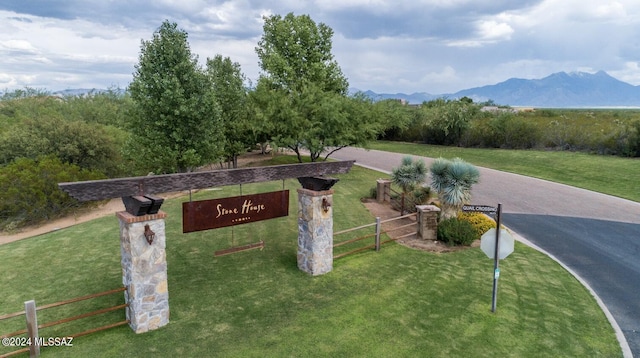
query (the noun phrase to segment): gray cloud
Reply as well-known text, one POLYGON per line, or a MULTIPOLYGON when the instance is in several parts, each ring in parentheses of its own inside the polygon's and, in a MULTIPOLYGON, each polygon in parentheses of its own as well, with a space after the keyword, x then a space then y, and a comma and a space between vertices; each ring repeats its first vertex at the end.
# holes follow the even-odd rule
POLYGON ((640 5, 634 0, 596 0, 586 3, 581 0, 419 0, 408 1, 360 0, 284 0, 276 2, 263 0, 210 1, 200 0, 119 1, 73 0, 63 2, 42 0, 5 0, 0 3, 0 17, 4 27, 0 29, 0 87, 42 86, 52 90, 92 84, 96 86, 127 85, 139 53, 141 39, 148 39, 166 18, 188 32, 192 51, 203 60, 219 53, 240 63, 244 72, 252 79, 257 78, 258 64, 254 49, 262 32, 262 16, 272 14, 308 14, 317 22, 323 22, 334 30, 334 54, 353 87, 389 92, 420 92, 443 93, 502 81, 511 77, 536 78, 560 71, 605 70, 623 80, 640 85, 640 5))

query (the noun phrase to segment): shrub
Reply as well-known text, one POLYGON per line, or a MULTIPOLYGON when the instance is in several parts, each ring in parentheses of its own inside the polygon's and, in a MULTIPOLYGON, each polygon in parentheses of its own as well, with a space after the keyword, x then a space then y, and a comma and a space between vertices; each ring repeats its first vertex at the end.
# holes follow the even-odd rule
POLYGON ((510 113, 504 113, 489 121, 488 125, 490 129, 490 139, 487 140, 492 146, 496 147, 518 149, 527 149, 535 147, 538 143, 541 135, 537 125, 519 116, 514 115, 510 113))
POLYGON ((48 156, 37 160, 22 158, 0 169, 0 230, 14 229, 66 214, 83 205, 58 188, 56 183, 100 179, 104 177, 100 172, 84 170, 75 165, 61 163, 59 159, 53 156, 48 156))
POLYGON ((427 204, 431 196, 431 188, 428 186, 420 186, 409 193, 409 198, 414 204, 419 205, 427 204))
POLYGON ((368 198, 377 199, 377 188, 375 185, 373 188, 372 186, 369 190, 368 198))
POLYGON ((98 170, 110 176, 119 174, 118 166, 121 162, 118 140, 124 141, 125 131, 96 124, 89 124, 82 121, 70 121, 51 116, 24 120, 0 135, 0 164, 8 164, 19 158, 29 158, 34 159, 44 155, 56 155, 62 162, 74 164, 82 168, 92 170, 98 170))
POLYGON ((467 246, 477 239, 477 234, 476 230, 472 224, 465 220, 461 220, 456 217, 453 217, 448 219, 443 220, 438 224, 437 235, 438 240, 442 241, 451 246, 459 245, 463 245, 467 246))
POLYGON ((476 239, 480 239, 482 235, 490 229, 496 227, 496 223, 491 219, 484 214, 472 212, 462 213, 458 214, 457 218, 468 222, 472 225, 476 233, 476 239))

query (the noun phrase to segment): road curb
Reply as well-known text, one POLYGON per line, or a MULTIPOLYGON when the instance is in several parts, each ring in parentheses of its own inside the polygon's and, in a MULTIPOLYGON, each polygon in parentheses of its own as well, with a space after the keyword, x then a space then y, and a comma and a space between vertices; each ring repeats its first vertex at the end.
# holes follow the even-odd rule
POLYGON ((617 322, 604 303, 597 294, 584 279, 583 279, 574 271, 563 263, 552 254, 531 242, 511 229, 509 229, 510 232, 516 240, 544 254, 556 262, 581 283, 592 295, 602 310, 613 328, 622 350, 623 356, 625 358, 633 358, 633 355, 627 340, 620 327, 617 322))

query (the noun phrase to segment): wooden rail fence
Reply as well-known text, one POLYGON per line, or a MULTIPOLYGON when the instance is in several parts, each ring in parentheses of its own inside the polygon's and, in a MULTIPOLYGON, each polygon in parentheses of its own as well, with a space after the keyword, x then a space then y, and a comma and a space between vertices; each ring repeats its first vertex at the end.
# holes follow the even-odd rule
MULTIPOLYGON (((26 341, 29 347, 6 353, 0 354, 0 358, 8 357, 22 353, 29 352, 31 357, 35 357, 39 356, 41 343, 47 343, 47 340, 43 340, 40 336, 38 330, 41 329, 77 320, 126 308, 129 304, 122 304, 110 307, 104 308, 94 311, 50 322, 39 324, 37 322, 37 311, 48 309, 82 301, 125 291, 127 287, 122 287, 116 289, 48 304, 36 307, 35 300, 25 301, 25 310, 0 316, 0 321, 24 315, 26 319, 26 329, 16 331, 1 335, 3 346, 7 342, 23 342, 17 346, 23 346, 26 341), (27 337, 10 338, 24 335, 27 334, 27 337)), ((56 341, 57 346, 61 339, 75 338, 130 323, 127 319, 119 322, 106 325, 63 337, 56 341)))
POLYGON ((404 193, 397 191, 392 188, 389 188, 390 192, 391 193, 395 194, 395 198, 392 194, 389 199, 389 201, 394 207, 394 202, 400 210, 401 215, 404 215, 405 211, 412 207, 415 208, 420 203, 417 203, 409 197, 407 197, 404 193))
POLYGON ((353 243, 369 238, 374 237, 375 241, 373 244, 362 247, 343 253, 334 256, 334 260, 351 254, 375 248, 378 252, 382 245, 412 235, 416 235, 417 231, 417 222, 414 222, 387 230, 382 230, 382 224, 394 221, 417 216, 417 213, 412 213, 410 214, 404 215, 394 218, 383 220, 380 219, 380 217, 376 217, 376 222, 340 231, 334 233, 334 237, 343 234, 371 227, 375 227, 375 233, 365 235, 340 242, 333 245, 334 248, 353 243), (386 233, 387 234, 394 231, 407 228, 407 227, 416 226, 416 230, 403 235, 397 236, 381 242, 381 235, 386 233))

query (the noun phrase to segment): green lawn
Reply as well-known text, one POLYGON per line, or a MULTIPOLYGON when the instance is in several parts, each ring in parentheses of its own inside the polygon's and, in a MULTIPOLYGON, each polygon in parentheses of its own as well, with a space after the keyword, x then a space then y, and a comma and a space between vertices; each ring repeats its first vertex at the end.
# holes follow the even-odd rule
MULTIPOLYGON (((289 217, 234 227, 186 234, 181 234, 181 205, 188 197, 168 200, 162 207, 167 213, 167 252, 171 321, 166 327, 144 334, 135 334, 126 326, 77 338, 73 347, 43 348, 43 356, 96 357, 139 357, 149 355, 167 357, 470 357, 620 357, 621 352, 613 330, 594 299, 585 288, 560 266, 546 256, 517 242, 515 252, 502 262, 497 311, 491 314, 493 262, 477 248, 445 254, 418 251, 393 243, 384 246, 380 252, 370 251, 336 260, 333 272, 314 278, 298 270, 296 263, 297 233, 297 181, 288 179, 283 185, 291 191, 289 217), (254 250, 214 258, 213 251, 260 240, 267 242, 264 251, 254 250)), ((40 305, 121 286, 121 277, 118 221, 114 215, 52 233, 0 246, 0 314, 22 310, 24 301, 34 299, 40 305)), ((334 231, 374 222, 373 218, 358 199, 367 195, 380 173, 355 167, 334 186, 334 231)), ((41 336, 62 336, 84 330, 89 326, 123 319, 123 312, 117 312, 94 319, 41 330, 41 336)), ((193 199, 238 195, 238 186, 197 192, 193 199)), ((81 308, 69 306, 39 313, 40 323, 59 318, 81 308)), ((242 185, 243 194, 282 189, 282 181, 255 185, 242 185)), ((0 321, 0 334, 22 328, 23 318, 0 321)), ((105 305, 123 302, 122 294, 96 300, 105 305)), ((0 346, 0 354, 9 350, 0 346)))
POLYGON ((450 158, 459 157, 475 165, 539 178, 612 195, 640 202, 640 190, 638 184, 640 176, 640 158, 624 158, 612 156, 593 155, 575 152, 558 151, 512 150, 466 148, 428 145, 400 142, 379 141, 371 143, 370 148, 380 150, 417 155, 435 158, 441 157, 450 158))

